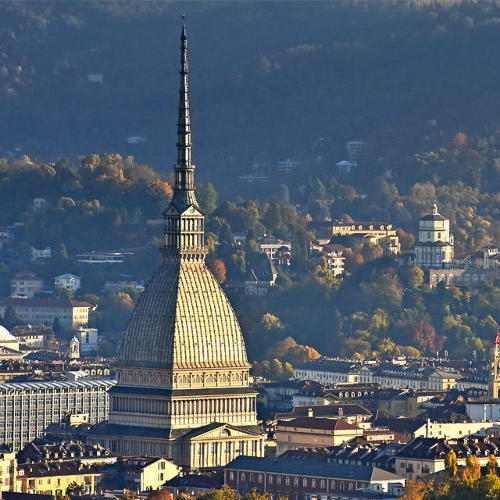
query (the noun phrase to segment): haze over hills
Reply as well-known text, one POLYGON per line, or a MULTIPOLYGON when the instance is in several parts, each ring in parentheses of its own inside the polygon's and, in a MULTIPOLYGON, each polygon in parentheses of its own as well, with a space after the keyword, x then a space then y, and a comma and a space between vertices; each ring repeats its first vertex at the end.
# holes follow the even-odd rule
POLYGON ((345 140, 362 137, 397 171, 404 157, 420 149, 430 147, 461 130, 473 134, 494 128, 498 122, 500 61, 491 57, 489 48, 499 43, 500 8, 494 3, 476 5, 465 2, 451 9, 444 6, 419 6, 411 2, 348 2, 210 2, 206 3, 132 2, 84 2, 2 3, 0 41, 2 69, 0 102, 3 118, 0 124, 0 152, 4 153, 17 146, 21 152, 46 160, 104 150, 135 155, 136 159, 167 172, 173 160, 175 144, 167 138, 174 129, 176 75, 177 34, 181 12, 187 12, 192 55, 193 111, 196 162, 204 165, 199 176, 217 183, 231 171, 236 176, 249 170, 254 161, 274 162, 289 157, 308 162, 317 155, 318 138, 328 138, 328 146, 319 151, 329 165, 343 157, 345 140), (147 143, 127 144, 127 136, 147 136, 147 143), (103 74, 103 84, 88 82, 88 74, 103 74))

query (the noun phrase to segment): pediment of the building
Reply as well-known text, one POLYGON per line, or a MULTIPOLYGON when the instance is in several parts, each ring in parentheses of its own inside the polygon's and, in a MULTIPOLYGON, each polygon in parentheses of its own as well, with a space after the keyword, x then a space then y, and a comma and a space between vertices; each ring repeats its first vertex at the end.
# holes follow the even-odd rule
POLYGON ((164 216, 177 216, 179 215, 179 211, 171 204, 164 212, 164 216))
POLYGON ((183 211, 181 215, 188 216, 203 216, 203 215, 194 205, 190 205, 183 211))
POLYGON ((220 424, 220 426, 210 429, 205 432, 201 432, 195 436, 190 439, 193 442, 203 441, 210 440, 217 440, 231 438, 242 438, 255 437, 255 434, 252 433, 240 428, 227 424, 220 424))

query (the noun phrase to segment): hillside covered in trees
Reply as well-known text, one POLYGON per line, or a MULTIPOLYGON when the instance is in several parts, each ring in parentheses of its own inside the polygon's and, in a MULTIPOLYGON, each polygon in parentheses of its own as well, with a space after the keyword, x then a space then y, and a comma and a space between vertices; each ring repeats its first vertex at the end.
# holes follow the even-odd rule
MULTIPOLYGON (((207 215, 208 264, 231 297, 247 340, 251 359, 260 362, 255 369, 287 375, 293 366, 323 354, 361 357, 430 354, 446 349, 453 357, 483 356, 500 320, 500 283, 485 283, 473 290, 438 287, 434 292, 424 285, 420 270, 406 271, 379 247, 347 245, 345 279, 336 279, 324 264, 310 261, 307 244, 317 238, 307 220, 327 217, 389 222, 398 227, 403 249, 412 248, 418 219, 436 200, 442 213, 451 220, 458 257, 500 240, 500 103, 498 89, 500 62, 491 52, 500 40, 500 2, 458 3, 448 6, 401 2, 335 1, 331 2, 185 2, 190 40, 193 135, 198 198, 207 215), (242 280, 259 259, 257 239, 268 233, 292 243, 292 266, 279 272, 276 285, 265 298, 239 296, 228 284, 242 280), (369 145, 351 174, 339 176, 334 164, 345 157, 345 142, 356 137, 369 145), (248 172, 267 175, 268 183, 258 187, 240 182, 237 177, 248 172), (298 164, 290 173, 277 173, 275 164, 288 157, 298 164), (246 236, 245 245, 235 245, 234 234, 246 236)), ((127 278, 146 281, 157 264, 162 228, 156 222, 171 196, 171 165, 175 158, 175 132, 180 4, 173 2, 46 2, 2 2, 0 33, 0 225, 20 223, 15 242, 1 251, 0 293, 7 294, 11 272, 27 267, 48 280, 58 272, 81 272, 74 256, 84 251, 134 248, 134 256, 127 265, 127 278), (45 265, 30 262, 30 248, 53 247, 55 257, 45 265), (30 210, 34 197, 48 201, 44 210, 30 210)), ((80 297, 98 303, 107 311, 99 326, 119 338, 136 296, 130 290, 113 299, 102 295, 103 284, 112 277, 106 270, 86 270, 80 297)))

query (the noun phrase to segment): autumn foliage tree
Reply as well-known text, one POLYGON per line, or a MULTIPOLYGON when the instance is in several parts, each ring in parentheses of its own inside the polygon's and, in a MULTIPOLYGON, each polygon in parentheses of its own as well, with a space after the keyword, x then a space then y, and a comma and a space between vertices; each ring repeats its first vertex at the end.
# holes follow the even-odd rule
POLYGON ((147 500, 174 500, 174 498, 170 491, 169 491, 165 489, 160 489, 154 491, 147 496, 147 500))
POLYGON ((451 477, 455 477, 457 474, 457 458, 455 453, 452 449, 446 456, 445 461, 445 469, 451 477))
POLYGON ((209 267, 219 284, 223 284, 226 281, 227 277, 227 272, 226 267, 224 263, 221 259, 215 259, 209 263, 209 267))

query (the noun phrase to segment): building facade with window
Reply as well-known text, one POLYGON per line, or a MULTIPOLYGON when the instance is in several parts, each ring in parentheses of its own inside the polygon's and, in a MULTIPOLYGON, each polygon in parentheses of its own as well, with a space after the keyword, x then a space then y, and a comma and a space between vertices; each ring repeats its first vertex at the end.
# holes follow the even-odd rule
POLYGON ((25 272, 15 274, 11 281, 11 291, 13 295, 23 295, 27 297, 31 298, 37 293, 41 291, 43 287, 43 280, 35 275, 34 273, 25 272))
POLYGON ((6 310, 9 305, 13 307, 17 315, 21 317, 27 324, 38 326, 52 326, 56 318, 63 329, 72 330, 80 326, 87 326, 89 318, 89 312, 93 305, 86 302, 82 302, 66 299, 24 298, 0 298, 0 314, 4 315, 6 310))
POLYGON ((390 472, 371 466, 330 463, 324 463, 313 460, 301 460, 282 458, 277 459, 252 457, 239 457, 225 466, 225 484, 236 490, 243 495, 255 488, 260 492, 270 492, 273 498, 285 497, 295 500, 303 500, 313 496, 335 496, 342 492, 353 492, 362 488, 370 488, 381 493, 389 491, 390 484, 399 484, 402 489, 405 481, 402 477, 390 472))
POLYGON ((10 383, 0 384, 0 439, 3 444, 11 446, 13 450, 19 450, 27 443, 44 435, 49 424, 62 422, 67 414, 87 414, 89 423, 97 423, 108 419, 109 403, 108 390, 115 385, 115 381, 109 380, 86 380, 75 382, 60 381, 56 382, 40 382, 10 383))

